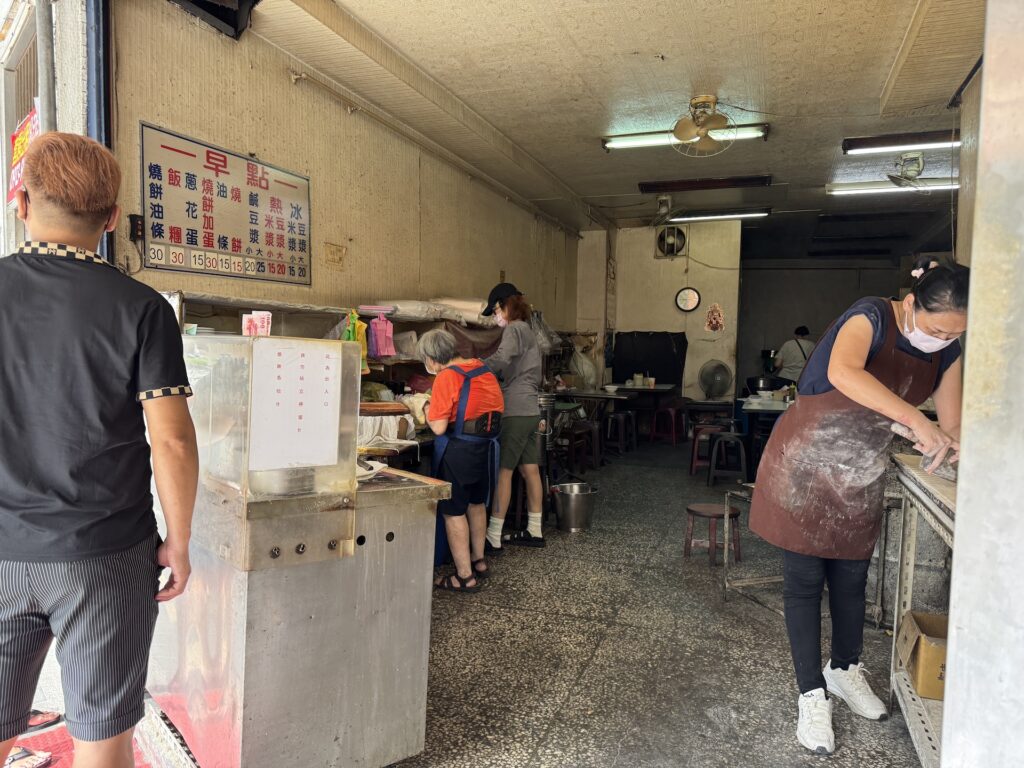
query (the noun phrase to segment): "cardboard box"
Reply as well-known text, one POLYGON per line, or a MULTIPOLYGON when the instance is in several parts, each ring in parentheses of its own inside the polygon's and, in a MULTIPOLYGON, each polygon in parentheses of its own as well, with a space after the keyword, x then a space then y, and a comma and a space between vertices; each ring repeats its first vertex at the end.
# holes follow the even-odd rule
POLYGON ((902 620, 897 641, 897 652, 902 664, 907 670, 917 694, 923 698, 943 700, 944 688, 946 673, 946 650, 948 630, 948 617, 944 615, 907 611, 902 620))

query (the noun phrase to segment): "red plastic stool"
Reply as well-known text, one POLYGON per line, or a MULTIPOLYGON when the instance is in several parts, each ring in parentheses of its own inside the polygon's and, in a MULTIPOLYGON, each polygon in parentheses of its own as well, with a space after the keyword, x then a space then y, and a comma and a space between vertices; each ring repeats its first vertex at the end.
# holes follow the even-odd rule
POLYGON ((664 407, 656 410, 653 415, 650 441, 653 442, 658 438, 665 437, 670 439, 673 446, 677 445, 677 433, 676 428, 678 421, 678 410, 674 407, 664 407), (659 429, 659 421, 665 421, 665 418, 659 417, 667 417, 668 423, 667 429, 659 429))

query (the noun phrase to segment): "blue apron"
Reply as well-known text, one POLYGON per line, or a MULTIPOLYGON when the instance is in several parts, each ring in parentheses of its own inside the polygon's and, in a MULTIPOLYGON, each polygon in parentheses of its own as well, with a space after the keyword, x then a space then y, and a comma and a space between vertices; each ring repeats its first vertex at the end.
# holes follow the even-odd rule
MULTIPOLYGON (((464 434, 465 420, 472 379, 492 372, 486 365, 467 372, 453 365, 446 369, 456 372, 463 378, 454 426, 450 425, 447 433, 435 437, 432 460, 432 475, 439 478, 442 461, 447 448, 453 440, 488 444, 489 493, 487 503, 489 507, 491 499, 490 495, 496 483, 500 465, 500 440, 498 436, 488 437, 464 434)), ((440 512, 437 517, 435 544, 435 566, 441 565, 448 555, 448 545, 443 516, 440 512)))

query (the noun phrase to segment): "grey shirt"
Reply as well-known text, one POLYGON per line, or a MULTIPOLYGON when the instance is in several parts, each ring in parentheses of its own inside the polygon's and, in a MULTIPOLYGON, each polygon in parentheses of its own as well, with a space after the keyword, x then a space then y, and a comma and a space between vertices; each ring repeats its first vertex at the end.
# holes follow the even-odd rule
POLYGON ((542 364, 541 355, 532 329, 525 321, 514 321, 505 328, 499 348, 493 355, 484 361, 501 381, 505 402, 504 417, 526 416, 540 416, 537 397, 542 378, 542 364))

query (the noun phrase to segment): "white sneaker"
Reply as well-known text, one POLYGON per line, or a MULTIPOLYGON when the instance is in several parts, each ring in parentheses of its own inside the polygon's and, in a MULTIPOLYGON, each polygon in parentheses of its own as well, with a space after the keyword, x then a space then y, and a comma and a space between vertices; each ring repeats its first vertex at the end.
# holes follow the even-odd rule
POLYGON ((848 670, 832 669, 830 662, 825 665, 823 672, 829 693, 845 701, 854 713, 871 720, 885 720, 888 716, 887 708, 873 692, 865 677, 866 671, 862 663, 851 665, 848 670))
POLYGON ((803 694, 798 698, 799 714, 797 736, 801 745, 818 754, 832 754, 835 749, 835 740, 832 725, 832 703, 826 696, 824 689, 819 688, 803 694))

